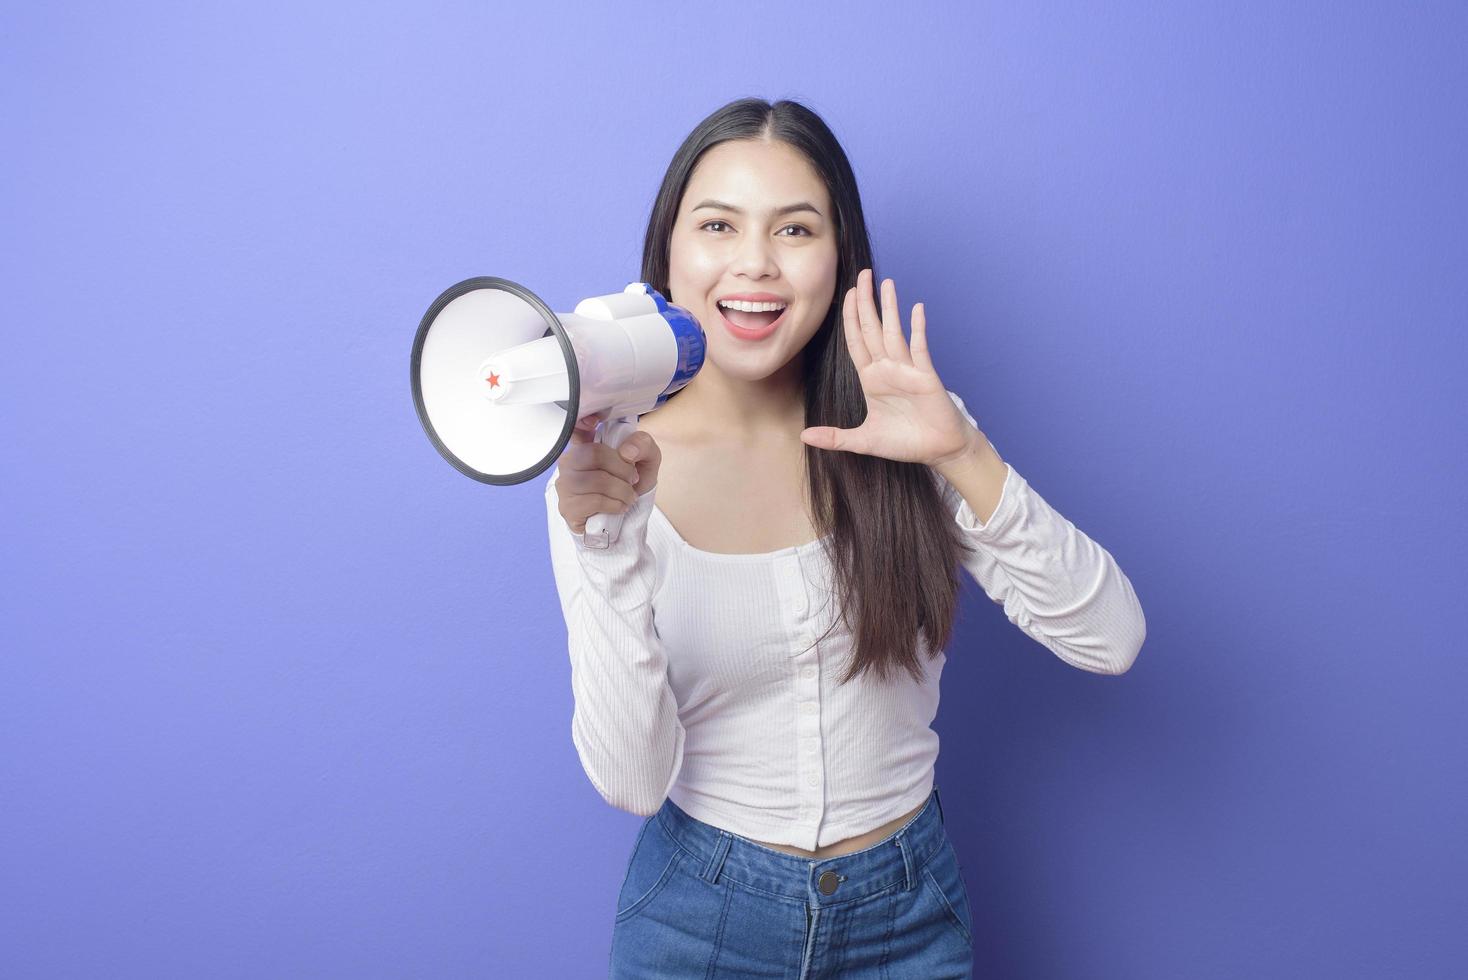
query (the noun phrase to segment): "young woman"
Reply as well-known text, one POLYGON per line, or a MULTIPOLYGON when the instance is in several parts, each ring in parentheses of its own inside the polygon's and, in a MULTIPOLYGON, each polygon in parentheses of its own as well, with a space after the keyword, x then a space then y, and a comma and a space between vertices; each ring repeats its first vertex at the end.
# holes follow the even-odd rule
POLYGON ((646 817, 629 860, 614 919, 611 965, 615 977, 959 977, 971 974, 973 925, 967 892, 934 784, 938 687, 963 567, 1021 630, 1068 663, 1101 674, 1127 671, 1144 640, 1145 622, 1136 594, 1110 554, 1049 506, 997 453, 957 395, 943 387, 928 354, 922 304, 911 311, 911 344, 904 337, 894 283, 883 282, 878 308, 869 241, 852 168, 825 122, 800 103, 744 99, 717 110, 690 134, 668 168, 647 229, 641 278, 697 317, 708 335, 705 366, 616 450, 591 440, 597 417, 582 419, 545 490, 554 572, 567 627, 574 700, 572 738, 588 778, 611 805, 646 817), (625 514, 619 540, 605 551, 583 547, 585 521, 599 511, 625 514))

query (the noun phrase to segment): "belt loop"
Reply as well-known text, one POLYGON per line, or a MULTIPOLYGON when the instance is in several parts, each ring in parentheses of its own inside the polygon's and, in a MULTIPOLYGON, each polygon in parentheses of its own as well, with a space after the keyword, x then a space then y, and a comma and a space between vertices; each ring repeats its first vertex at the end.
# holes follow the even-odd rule
POLYGON ((944 819, 942 806, 937 784, 935 781, 933 792, 940 818, 940 824, 945 823, 944 819))
POLYGON ((701 877, 713 884, 717 884, 724 859, 732 842, 732 837, 728 832, 721 829, 712 854, 705 868, 701 874, 701 877))
POLYGON ((903 855, 905 877, 904 884, 904 891, 911 890, 916 882, 915 870, 909 844, 907 840, 907 829, 902 829, 896 836, 896 843, 903 855))

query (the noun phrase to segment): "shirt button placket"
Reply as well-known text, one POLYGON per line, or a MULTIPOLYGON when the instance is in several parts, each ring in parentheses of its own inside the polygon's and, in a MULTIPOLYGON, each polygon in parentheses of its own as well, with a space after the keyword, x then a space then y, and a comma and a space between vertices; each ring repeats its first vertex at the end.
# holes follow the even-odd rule
MULTIPOLYGON (((786 570, 786 594, 790 596, 795 641, 798 645, 795 657, 795 687, 797 707, 797 737, 799 744, 797 769, 798 791, 804 821, 809 828, 818 825, 823 808, 823 775, 820 716, 820 675, 818 654, 814 645, 815 635, 810 622, 808 595, 798 556, 792 556, 786 570)), ((814 847, 814 832, 809 843, 814 847)))

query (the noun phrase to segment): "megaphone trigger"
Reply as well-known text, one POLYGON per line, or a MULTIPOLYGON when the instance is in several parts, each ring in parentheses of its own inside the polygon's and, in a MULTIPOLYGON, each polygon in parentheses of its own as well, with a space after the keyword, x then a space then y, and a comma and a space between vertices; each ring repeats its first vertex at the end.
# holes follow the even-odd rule
MULTIPOLYGON (((604 549, 618 540, 625 514, 598 513, 587 519, 582 541, 589 548, 604 549)), ((606 418, 599 426, 595 440, 616 450, 637 429, 638 418, 635 414, 617 418, 606 418)))

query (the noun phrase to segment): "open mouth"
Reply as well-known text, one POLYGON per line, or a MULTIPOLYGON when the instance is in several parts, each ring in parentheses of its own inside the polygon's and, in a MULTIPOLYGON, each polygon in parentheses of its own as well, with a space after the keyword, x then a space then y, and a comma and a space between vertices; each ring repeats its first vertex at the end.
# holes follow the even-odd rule
POLYGON ((754 312, 735 309, 716 304, 716 308, 730 332, 743 339, 761 339, 771 334, 782 321, 789 310, 789 306, 779 310, 754 312))
POLYGON ((785 309, 768 311, 752 312, 721 306, 719 308, 724 317, 735 325, 748 330, 760 330, 772 324, 784 313, 785 309))

